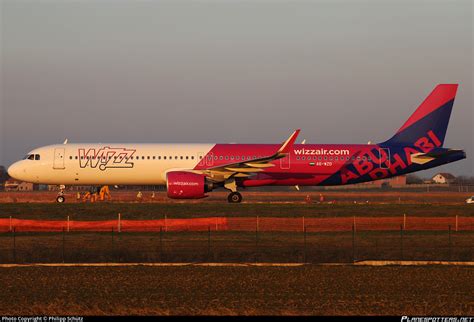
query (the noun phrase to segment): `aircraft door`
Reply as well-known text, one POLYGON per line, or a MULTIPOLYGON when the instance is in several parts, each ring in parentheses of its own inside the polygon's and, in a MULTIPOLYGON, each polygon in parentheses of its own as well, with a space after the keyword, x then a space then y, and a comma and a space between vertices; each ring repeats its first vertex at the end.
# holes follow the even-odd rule
POLYGON ((53 169, 65 169, 65 149, 63 148, 56 148, 54 151, 54 158, 53 169))
POLYGON ((288 155, 280 159, 280 165, 281 169, 286 169, 286 170, 290 169, 291 161, 291 154, 288 154, 288 155))
POLYGON ((209 153, 206 157, 206 166, 211 167, 214 165, 214 157, 213 153, 209 153))
POLYGON ((390 149, 388 148, 380 148, 379 151, 380 168, 385 169, 389 169, 391 164, 390 161, 391 160, 390 149))
POLYGON ((209 167, 213 166, 214 162, 214 160, 213 153, 209 153, 199 152, 198 155, 199 162, 198 165, 200 166, 209 167))

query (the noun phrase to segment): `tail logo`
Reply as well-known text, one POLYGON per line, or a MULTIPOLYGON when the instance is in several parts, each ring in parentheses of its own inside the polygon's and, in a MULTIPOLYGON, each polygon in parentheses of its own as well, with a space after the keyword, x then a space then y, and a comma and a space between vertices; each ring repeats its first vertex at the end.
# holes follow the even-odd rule
POLYGON ((436 135, 431 129, 426 134, 426 135, 418 139, 413 146, 407 146, 403 148, 404 154, 394 153, 391 157, 386 153, 384 149, 374 148, 366 152, 361 153, 351 164, 354 170, 349 170, 347 167, 340 171, 341 179, 341 183, 343 184, 352 183, 349 181, 355 181, 365 175, 369 175, 372 180, 376 180, 397 175, 400 171, 405 169, 412 164, 411 155, 419 153, 427 153, 431 151, 435 148, 441 146, 442 144, 436 135))

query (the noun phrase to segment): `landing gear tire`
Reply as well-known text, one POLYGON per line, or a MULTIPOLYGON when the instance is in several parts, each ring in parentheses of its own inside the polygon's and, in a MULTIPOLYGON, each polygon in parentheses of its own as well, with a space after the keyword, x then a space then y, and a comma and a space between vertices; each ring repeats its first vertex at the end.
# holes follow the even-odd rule
POLYGON ((229 203, 240 203, 242 200, 242 195, 238 192, 233 192, 229 194, 228 198, 227 198, 229 203))
POLYGON ((56 202, 59 203, 64 203, 66 199, 65 198, 64 196, 59 196, 56 198, 56 202))

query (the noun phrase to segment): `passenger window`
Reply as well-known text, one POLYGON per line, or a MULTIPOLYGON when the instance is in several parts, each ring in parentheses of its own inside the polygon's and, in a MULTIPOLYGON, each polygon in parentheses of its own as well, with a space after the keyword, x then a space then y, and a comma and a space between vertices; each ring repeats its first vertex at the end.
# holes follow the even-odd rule
POLYGON ((180 156, 180 159, 183 160, 183 156, 180 156))
POLYGON ((168 158, 165 156, 162 158, 165 160, 168 158))

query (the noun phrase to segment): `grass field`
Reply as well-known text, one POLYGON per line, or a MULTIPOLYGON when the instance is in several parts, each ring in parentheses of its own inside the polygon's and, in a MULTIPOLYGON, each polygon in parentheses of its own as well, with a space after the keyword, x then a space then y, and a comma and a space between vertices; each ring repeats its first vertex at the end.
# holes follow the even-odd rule
MULTIPOLYGON (((380 267, 303 265, 298 267, 260 267, 250 266, 230 267, 181 266, 177 267, 22 267, 0 268, 0 315, 384 315, 474 315, 474 299, 472 295, 473 268, 460 266, 380 267)), ((20 232, 0 234, 0 263, 155 262, 226 262, 349 263, 360 260, 434 260, 472 261, 474 257, 474 232, 443 229, 428 231, 373 231, 317 232, 308 227, 307 231, 285 232, 270 231, 130 232, 20 232)), ((460 194, 438 195, 440 202, 426 203, 433 196, 421 195, 392 196, 380 194, 369 197, 378 201, 364 203, 365 195, 357 194, 357 202, 316 203, 308 204, 297 200, 302 195, 276 196, 280 203, 266 202, 275 195, 250 195, 251 202, 236 205, 213 199, 196 202, 152 202, 72 203, 60 204, 36 202, 14 203, 0 203, 0 218, 55 220, 100 220, 116 219, 119 212, 124 220, 210 217, 214 216, 235 217, 398 217, 403 215, 421 217, 474 217, 474 207, 458 201, 460 194)), ((352 195, 344 201, 356 198, 352 195)))
POLYGON ((117 203, 73 204, 15 203, 0 204, 0 218, 7 218, 11 216, 21 219, 65 220, 69 215, 71 220, 99 220, 116 219, 119 212, 123 219, 163 219, 165 215, 169 218, 190 218, 216 216, 239 217, 254 217, 258 216, 277 217, 321 217, 364 216, 388 217, 393 216, 427 216, 431 217, 442 216, 474 216, 474 206, 463 204, 363 204, 312 204, 296 203, 292 204, 254 203, 243 204, 187 203, 117 203))
POLYGON ((0 281, 0 315, 228 315, 392 315, 465 316, 474 314, 474 300, 472 293, 473 269, 464 267, 361 267, 339 266, 265 267, 140 267, 29 267, 1 268, 0 281))
MULTIPOLYGON (((362 259, 374 259, 393 260, 400 259, 423 260, 452 260, 469 261, 474 259, 474 232, 449 230, 447 225, 442 229, 431 231, 405 231, 402 237, 399 230, 382 232, 357 231, 353 239, 352 232, 318 233, 307 227, 306 242, 303 232, 259 232, 257 237, 255 232, 206 232, 165 232, 160 236, 160 232, 148 233, 87 232, 53 233, 17 233, 14 242, 11 233, 0 233, 0 262, 109 262, 113 261, 132 262, 177 262, 200 262, 207 261, 230 262, 262 261, 267 262, 349 262, 362 259)), ((116 219, 119 212, 122 220, 131 219, 191 218, 216 216, 235 217, 346 217, 359 216, 372 217, 397 216, 437 217, 474 216, 474 209, 471 205, 431 204, 308 204, 301 203, 289 204, 255 203, 240 204, 192 203, 118 203, 74 204, 9 203, 0 205, 0 218, 64 220, 69 216, 71 220, 99 220, 116 219)))
MULTIPOLYGON (((463 204, 467 198, 473 195, 472 186, 470 191, 465 191, 465 187, 450 187, 455 190, 430 191, 391 189, 387 190, 381 189, 376 189, 366 190, 362 189, 354 190, 331 190, 311 191, 302 186, 302 191, 266 191, 256 191, 252 189, 243 189, 241 192, 244 198, 243 203, 304 203, 307 195, 311 198, 314 203, 320 201, 320 193, 324 196, 325 202, 340 203, 350 204, 354 202, 385 203, 456 204, 463 204)), ((156 191, 153 199, 151 191, 143 191, 143 198, 139 201, 136 199, 137 191, 112 191, 112 202, 117 203, 128 203, 132 202, 137 203, 184 203, 189 204, 212 203, 222 204, 227 202, 227 198, 228 192, 219 189, 211 192, 207 198, 190 200, 175 200, 167 198, 166 193, 156 191)), ((56 192, 35 191, 33 192, 0 192, 0 203, 54 203, 56 198, 56 192)), ((73 192, 66 192, 66 203, 76 203, 76 194, 73 192)), ((450 188, 445 186, 444 189, 450 188)))
POLYGON ((422 231, 407 231, 402 234, 396 231, 353 232, 335 232, 331 233, 303 232, 214 232, 208 232, 108 233, 75 232, 67 233, 16 233, 14 239, 12 233, 0 233, 0 263, 32 263, 135 262, 241 262, 350 263, 359 260, 421 260, 444 261, 474 261, 474 232, 422 231))

